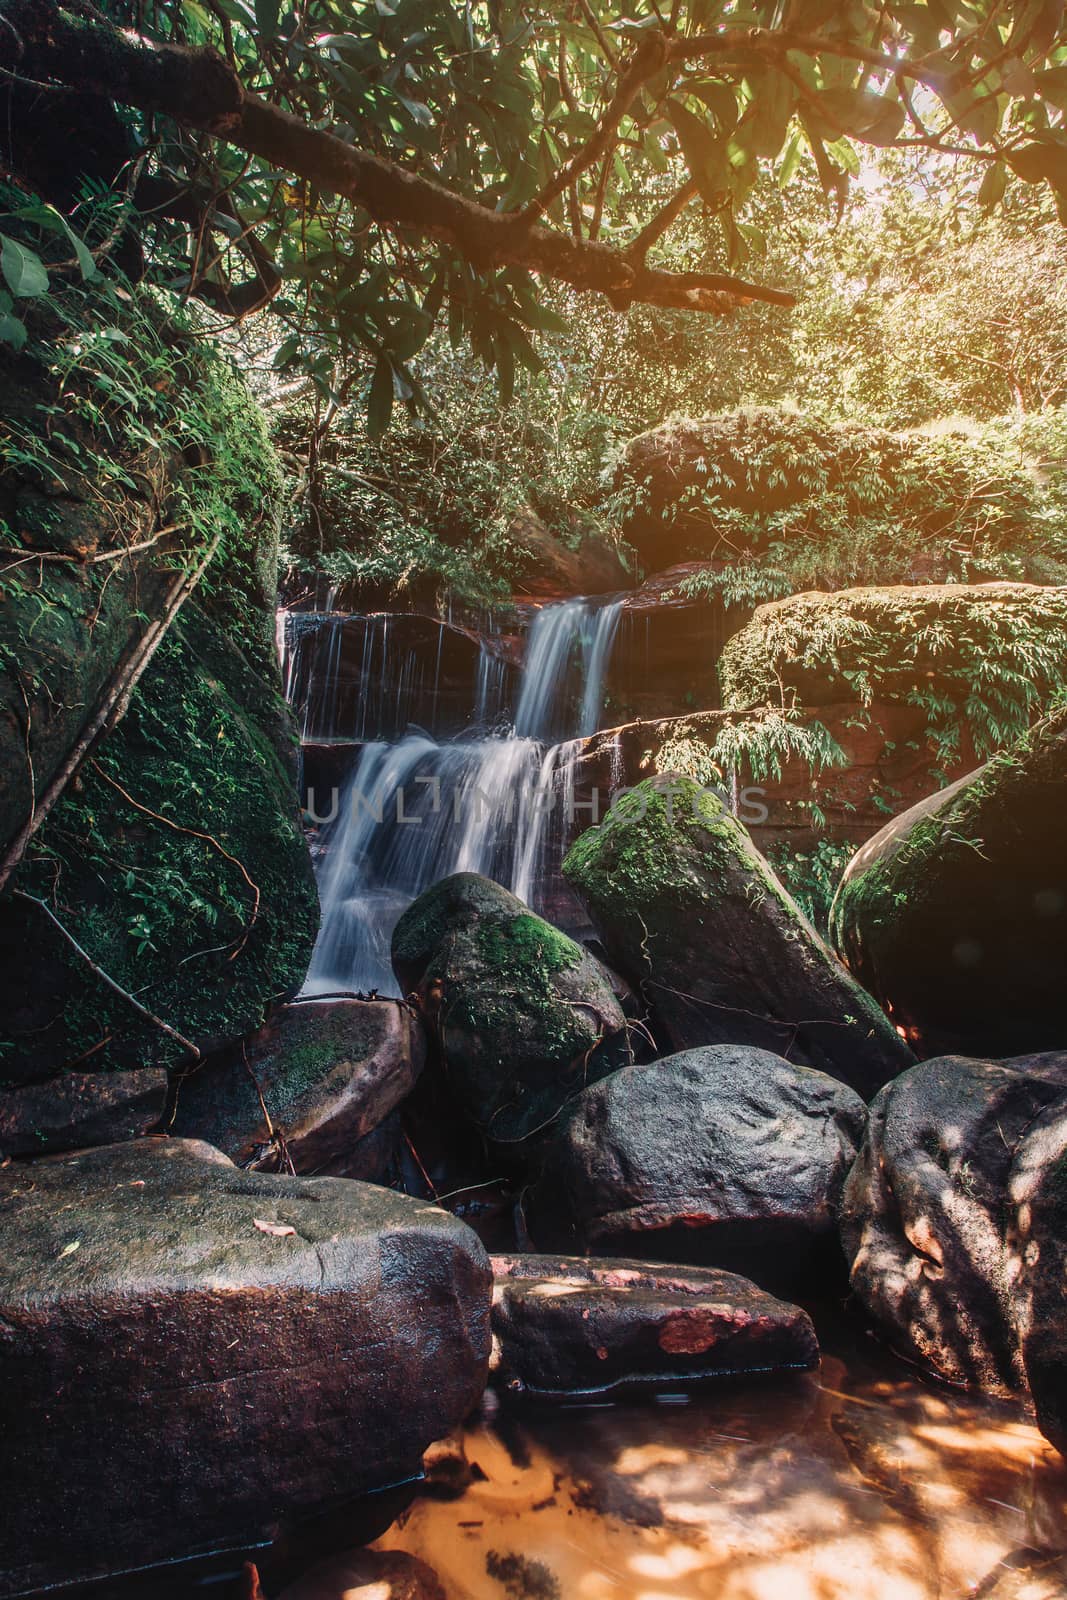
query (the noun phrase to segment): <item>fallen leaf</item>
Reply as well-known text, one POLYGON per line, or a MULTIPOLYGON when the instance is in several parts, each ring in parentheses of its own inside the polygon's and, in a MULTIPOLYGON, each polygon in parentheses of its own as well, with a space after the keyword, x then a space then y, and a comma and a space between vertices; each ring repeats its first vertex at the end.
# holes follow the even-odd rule
POLYGON ((62 1259, 76 1252, 80 1247, 80 1240, 75 1240, 64 1247, 57 1259, 62 1259))
POLYGON ((260 1219, 254 1219, 254 1225, 258 1230, 275 1237, 282 1237, 295 1235, 296 1231, 292 1225, 271 1222, 260 1219))

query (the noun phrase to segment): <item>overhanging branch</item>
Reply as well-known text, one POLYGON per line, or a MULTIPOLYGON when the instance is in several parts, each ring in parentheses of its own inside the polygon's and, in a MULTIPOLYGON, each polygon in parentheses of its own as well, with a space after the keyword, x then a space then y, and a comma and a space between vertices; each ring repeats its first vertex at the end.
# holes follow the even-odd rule
POLYGON ((187 127, 207 132, 358 205, 380 223, 408 227, 451 246, 480 268, 511 265, 606 296, 618 309, 637 303, 718 314, 753 300, 791 306, 794 295, 725 274, 677 274, 646 267, 603 243, 566 237, 520 214, 497 212, 347 142, 246 91, 227 62, 217 52, 152 41, 140 35, 65 11, 52 0, 5 0, 4 16, 25 47, 19 70, 96 93, 142 111, 162 114, 187 127))

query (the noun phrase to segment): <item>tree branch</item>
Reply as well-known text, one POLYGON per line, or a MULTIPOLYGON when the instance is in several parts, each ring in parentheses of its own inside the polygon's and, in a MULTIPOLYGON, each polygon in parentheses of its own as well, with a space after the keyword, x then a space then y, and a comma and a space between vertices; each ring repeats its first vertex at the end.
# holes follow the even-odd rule
POLYGON ((7 0, 6 14, 26 45, 26 66, 37 76, 75 85, 141 110, 163 114, 183 125, 213 134, 366 210, 377 222, 407 226, 452 247, 481 269, 511 265, 606 296, 618 310, 636 302, 722 315, 754 299, 787 306, 795 303, 794 295, 728 275, 677 274, 641 268, 616 249, 598 242, 571 238, 515 214, 495 211, 319 129, 244 90, 225 60, 215 51, 158 42, 65 12, 52 0, 7 0))
POLYGON ((667 58, 668 41, 663 34, 657 32, 648 36, 619 80, 616 90, 595 132, 586 143, 552 178, 524 209, 521 215, 524 220, 532 222, 543 216, 556 198, 583 172, 609 153, 618 127, 646 81, 660 71, 667 58))

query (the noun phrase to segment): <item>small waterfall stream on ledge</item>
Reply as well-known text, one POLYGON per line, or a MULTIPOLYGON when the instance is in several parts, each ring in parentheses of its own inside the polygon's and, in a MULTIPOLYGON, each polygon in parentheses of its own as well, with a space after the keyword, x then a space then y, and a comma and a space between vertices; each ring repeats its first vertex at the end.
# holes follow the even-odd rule
POLYGON ((434 718, 441 676, 441 644, 432 678, 412 656, 390 656, 388 619, 316 614, 286 618, 283 669, 288 696, 303 704, 303 733, 332 741, 363 741, 347 779, 328 805, 316 795, 314 812, 322 823, 316 851, 323 921, 304 992, 394 990, 389 950, 392 929, 407 904, 438 880, 460 870, 492 876, 538 910, 559 890, 558 863, 569 821, 574 765, 583 739, 599 730, 604 680, 622 609, 621 598, 571 599, 540 609, 529 629, 513 717, 505 713, 502 661, 481 644, 466 729, 451 739, 435 738, 415 724, 415 712, 434 718), (360 684, 370 680, 376 688, 346 706, 340 688, 344 629, 362 626, 360 684))

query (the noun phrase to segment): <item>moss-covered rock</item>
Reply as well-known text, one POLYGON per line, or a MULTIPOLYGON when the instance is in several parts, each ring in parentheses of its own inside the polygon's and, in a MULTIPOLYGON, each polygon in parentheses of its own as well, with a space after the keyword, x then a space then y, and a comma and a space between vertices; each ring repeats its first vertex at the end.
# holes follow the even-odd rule
POLYGON ((773 407, 749 408, 702 418, 675 417, 631 440, 621 455, 615 482, 624 499, 624 530, 649 571, 693 559, 718 559, 729 566, 722 587, 740 587, 753 595, 783 593, 815 583, 829 588, 856 581, 891 582, 1032 573, 1042 564, 1042 527, 1035 481, 1007 450, 955 436, 935 438, 842 424, 773 407), (752 554, 760 556, 747 583, 742 566, 752 554))
POLYGON ((104 279, 63 285, 33 306, 25 350, 0 349, 0 378, 12 398, 0 440, 0 539, 12 549, 0 606, 0 838, 9 843, 42 818, 0 908, 1 1084, 38 1083, 66 1068, 89 1071, 175 1065, 191 1053, 176 1035, 207 1049, 258 1027, 268 1001, 292 994, 305 973, 318 921, 315 888, 295 804, 294 741, 280 693, 272 636, 282 478, 258 407, 228 360, 146 291, 121 291, 104 279), (104 735, 81 761, 78 740, 110 708, 104 735), (53 809, 40 806, 53 779, 66 785, 53 809))
POLYGON ((627 1058, 625 1019, 608 973, 588 951, 538 916, 500 885, 472 873, 448 877, 418 898, 399 920, 392 941, 393 966, 404 993, 414 995, 439 1047, 449 1081, 466 1112, 489 1137, 504 1144, 524 1140, 556 1116, 568 1097, 627 1058))
POLYGON ((280 1008, 254 1036, 198 1065, 175 1083, 170 1131, 179 1136, 205 1140, 243 1166, 377 1180, 390 1147, 388 1138, 366 1143, 414 1087, 425 1058, 423 1030, 407 1008, 399 1002, 340 999, 305 1002, 280 1008))
POLYGON ((861 848, 847 869, 831 909, 832 942, 855 975, 881 1001, 921 1055, 960 1054, 989 1057, 1060 1048, 1067 1037, 1067 835, 1063 823, 1067 786, 1067 707, 1034 726, 1017 744, 956 784, 903 813, 861 848))
POLYGON ((836 961, 718 795, 691 780, 668 775, 644 781, 619 801, 604 823, 583 833, 564 861, 564 873, 587 906, 610 957, 652 1004, 659 1043, 679 1050, 702 1044, 754 1044, 826 1072, 869 1096, 911 1061, 910 1054, 874 1002, 836 961))
MULTIPOLYGON (((44 901, 99 967, 169 1026, 207 1052, 260 1026, 267 1003, 291 997, 304 978, 318 924, 318 904, 310 861, 296 811, 292 772, 277 751, 287 726, 274 694, 214 623, 190 602, 146 672, 125 718, 51 813, 14 881, 17 888, 44 901)), ((137 1011, 94 973, 40 907, 15 897, 0 905, 0 1000, 8 1048, 0 1058, 0 1077, 9 1083, 39 1080, 84 1056, 100 1068, 181 1064, 189 1052, 137 1011)))
POLYGON ((1010 583, 970 585, 908 586, 799 594, 759 607, 750 622, 729 640, 718 665, 724 707, 736 710, 764 706, 811 709, 852 700, 863 710, 877 704, 910 704, 925 708, 929 735, 947 760, 958 754, 964 735, 979 757, 991 754, 1025 730, 1067 679, 1067 588, 1010 583))

